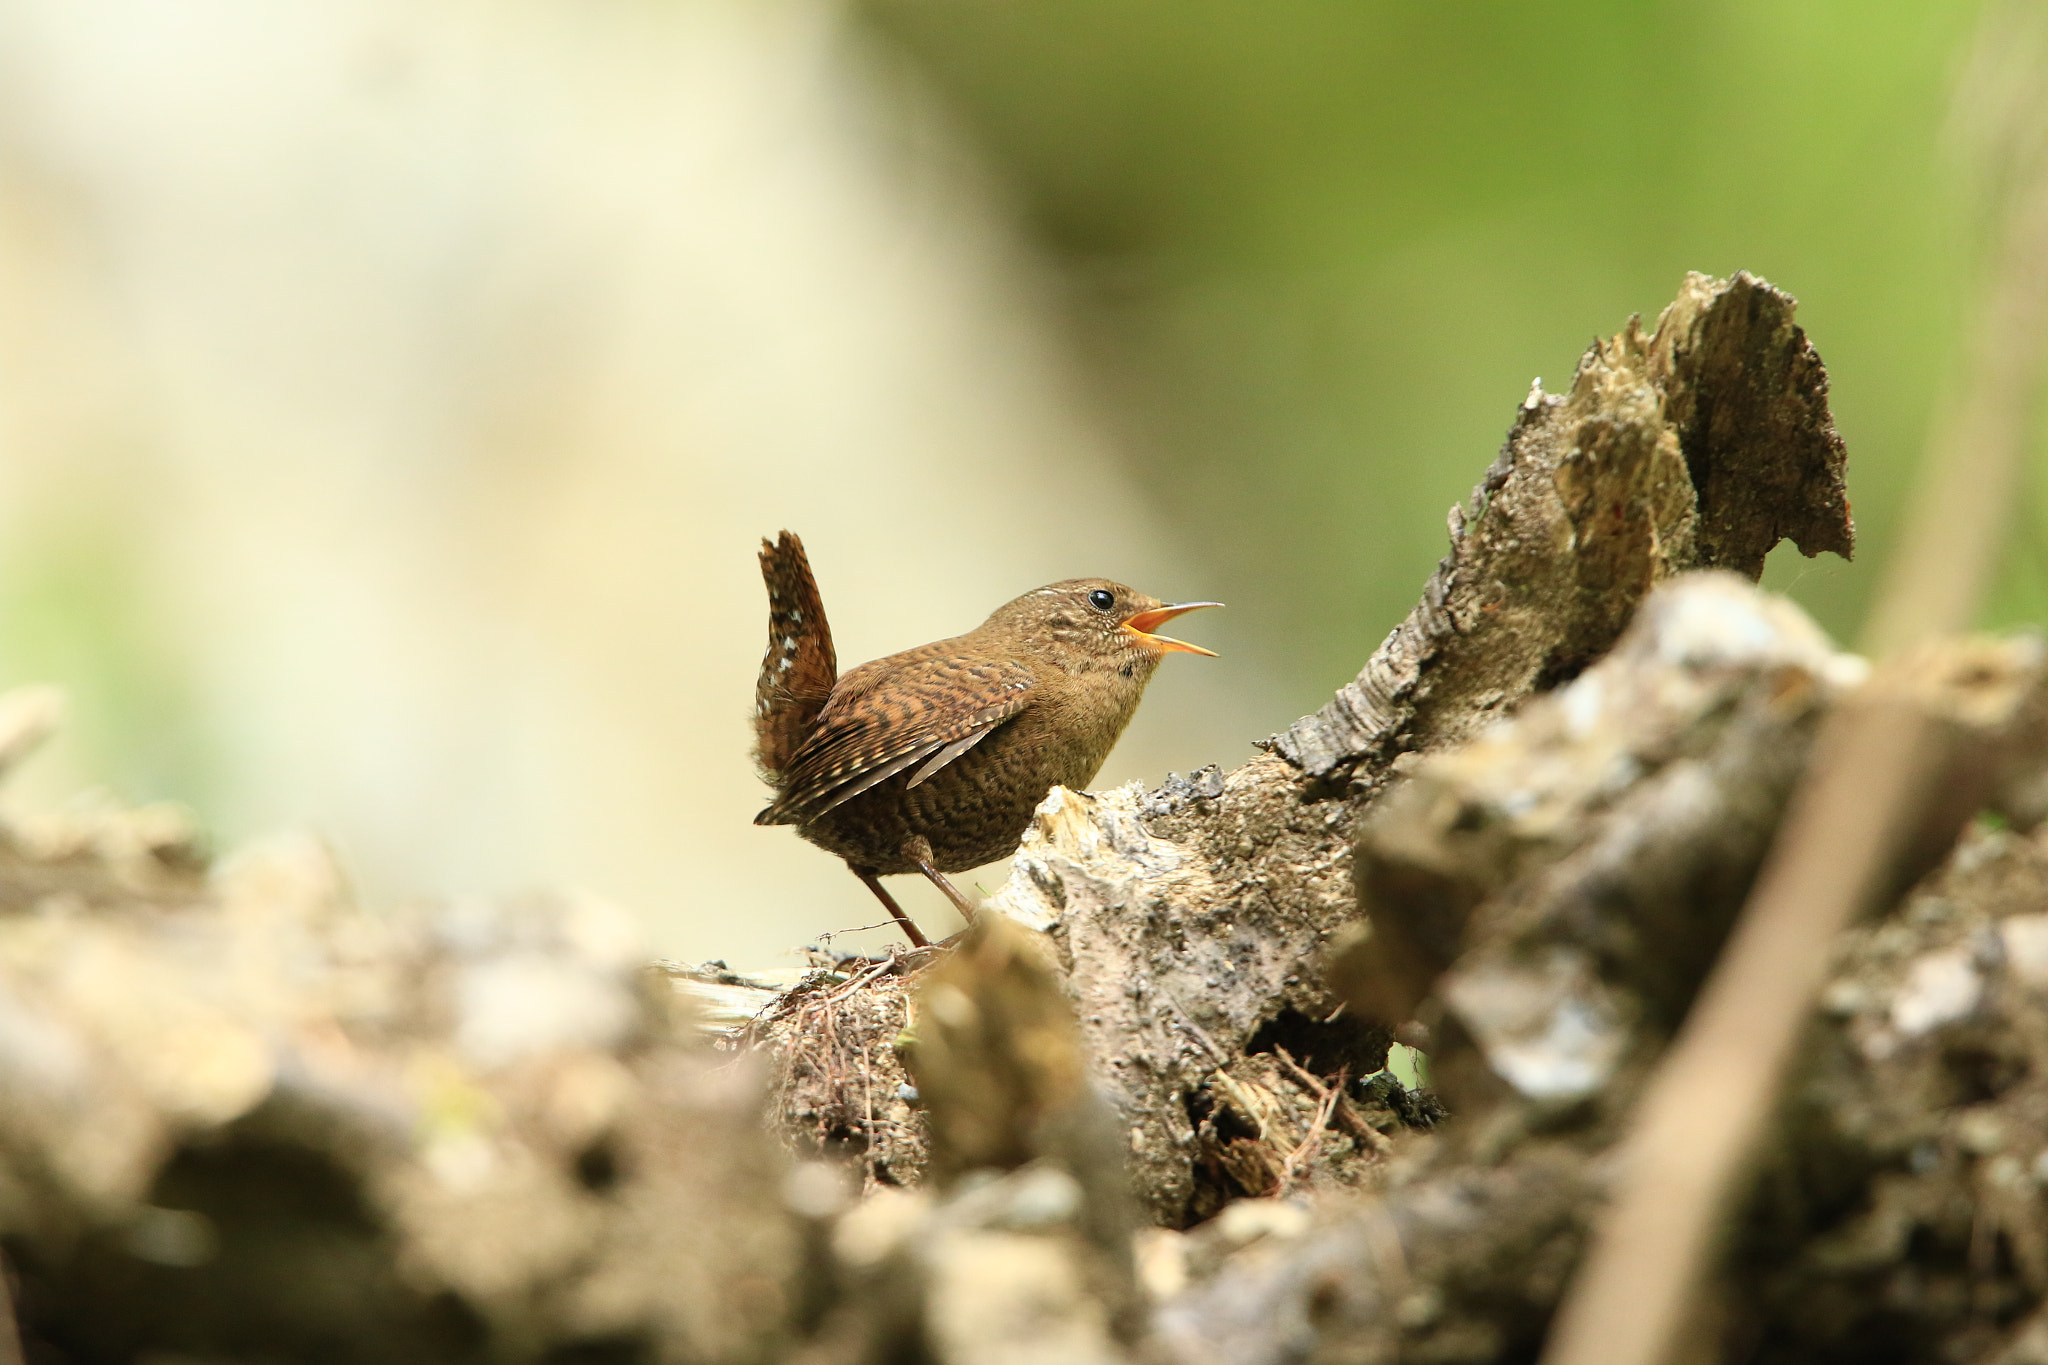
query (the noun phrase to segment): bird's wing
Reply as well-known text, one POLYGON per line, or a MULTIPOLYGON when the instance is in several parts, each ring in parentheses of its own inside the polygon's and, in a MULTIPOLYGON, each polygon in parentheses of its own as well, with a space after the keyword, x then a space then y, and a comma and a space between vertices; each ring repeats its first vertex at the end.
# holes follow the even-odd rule
POLYGON ((757 823, 798 823, 815 818, 915 764, 923 763, 910 785, 919 784, 1032 703, 1035 686, 1030 670, 1018 663, 970 658, 937 647, 930 654, 918 651, 869 664, 846 675, 819 714, 813 730, 783 769, 780 798, 757 818, 757 823))
POLYGON ((975 729, 965 736, 946 745, 931 756, 912 776, 906 787, 915 788, 978 743, 993 730, 993 725, 975 729))
POLYGON ((759 559, 769 599, 769 640, 758 680, 755 719, 756 759, 771 781, 781 773, 808 733, 837 681, 836 657, 820 594, 800 539, 786 530, 774 544, 764 539, 759 559))

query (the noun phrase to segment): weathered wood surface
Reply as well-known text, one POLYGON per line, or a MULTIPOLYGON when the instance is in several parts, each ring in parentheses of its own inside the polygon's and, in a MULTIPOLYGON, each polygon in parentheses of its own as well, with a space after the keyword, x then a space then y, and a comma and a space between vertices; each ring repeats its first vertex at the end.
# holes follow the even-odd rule
MULTIPOLYGON (((178 822, 154 811, 0 817, 0 1243, 32 1360, 794 1361, 806 1365, 1498 1360, 1533 1350, 1584 1237, 1619 1120, 1711 958, 1824 715, 1858 696, 1863 671, 1792 608, 1743 584, 1776 539, 1846 551, 1849 529, 1821 367, 1769 285, 1693 279, 1658 324, 1595 346, 1566 396, 1531 395, 1420 606, 1342 696, 1238 770, 1050 801, 976 934, 953 949, 821 969, 779 993, 721 971, 647 970, 604 908, 568 899, 365 914, 320 849, 289 845, 211 868, 178 822), (1381 1071, 1392 1027, 1425 1029, 1444 1108, 1381 1071), (766 1002, 743 1041, 726 1025, 766 1002)), ((1955 800, 1929 801, 1919 856, 1940 865, 1898 909, 1849 936, 1710 1325, 1769 1360, 2048 1359, 2048 1223, 2041 1217, 2048 1043, 2048 666, 2038 641, 1957 641, 1924 658, 1903 701, 1945 718, 1955 800)), ((46 696, 0 699, 0 768, 50 722, 46 696)))
MULTIPOLYGON (((1378 1071, 1395 1014, 1323 1024, 1336 1007, 1318 967, 1330 937, 1360 917, 1350 875, 1354 826, 1407 757, 1467 738, 1605 653, 1653 585, 1686 570, 1718 567, 1755 577, 1770 546, 1789 536, 1806 553, 1851 548, 1842 445, 1828 418, 1826 371, 1794 320, 1791 297, 1746 274, 1721 282, 1694 274, 1651 329, 1636 322, 1588 350, 1566 394, 1529 393, 1484 481, 1450 517, 1451 546, 1413 612, 1326 707, 1268 742, 1268 751, 1227 775, 1208 770, 1146 792, 1056 793, 1031 830, 995 905, 1056 942, 1097 1075, 1130 1128, 1133 1178, 1151 1220, 1175 1228, 1242 1193, 1267 1193, 1320 1100, 1281 1064, 1277 1047, 1325 1078, 1378 1071), (1266 1122, 1245 1109, 1267 1109, 1296 1142, 1242 1141, 1266 1122)), ((851 1120, 843 1075, 797 1066, 785 1107, 810 1115, 832 1113, 831 1132, 872 1154, 873 1170, 894 1181, 915 1168, 915 1127, 897 1110, 865 1130, 851 1120)), ((1290 1173, 1357 1180, 1360 1154, 1310 1150, 1290 1173)), ((795 1056, 813 1048, 815 1016, 802 1029, 771 1019, 764 1031, 771 1046, 795 1056)), ((850 1015, 834 1037, 862 1032, 850 1015)), ((1402 1127, 1383 1104, 1374 1121, 1402 1127)))

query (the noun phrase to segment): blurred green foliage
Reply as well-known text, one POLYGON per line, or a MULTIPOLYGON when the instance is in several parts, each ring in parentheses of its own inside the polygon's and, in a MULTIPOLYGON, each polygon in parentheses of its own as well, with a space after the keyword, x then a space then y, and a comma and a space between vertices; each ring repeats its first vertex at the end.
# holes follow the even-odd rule
MULTIPOLYGON (((1855 567, 1778 552, 1766 581, 1799 597, 1839 639, 1853 639, 1967 319, 1977 224, 1942 140, 1951 84, 1978 9, 1974 4, 1767 0, 1701 5, 1615 0, 1434 5, 1405 0, 1032 0, 864 0, 868 21, 906 52, 978 138, 1067 284, 1091 380, 1147 480, 1214 576, 1188 590, 1222 597, 1262 632, 1296 709, 1316 707, 1403 614, 1444 546, 1443 515, 1488 464, 1533 376, 1563 390, 1587 341, 1668 303, 1687 270, 1756 273, 1791 291, 1831 374, 1861 538, 1855 567)), ((2044 616, 2040 477, 1989 614, 2000 625, 2044 616)))
POLYGON ((218 738, 205 732, 202 710, 189 685, 192 660, 149 585, 133 522, 119 499, 83 499, 52 511, 27 535, 0 549, 0 681, 8 686, 62 679, 68 715, 52 741, 59 763, 35 766, 29 784, 44 801, 68 800, 80 783, 110 782, 124 801, 177 800, 206 810, 216 796, 218 738))

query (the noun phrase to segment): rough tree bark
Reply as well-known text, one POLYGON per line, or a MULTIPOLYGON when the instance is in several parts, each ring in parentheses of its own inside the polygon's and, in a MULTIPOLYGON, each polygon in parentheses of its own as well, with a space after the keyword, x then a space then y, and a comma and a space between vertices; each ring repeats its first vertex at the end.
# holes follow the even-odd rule
MULTIPOLYGON (((1824 711, 1865 698, 1858 660, 1836 654, 1798 613, 1723 578, 1685 579, 1654 594, 1610 657, 1471 745, 1426 759, 1365 821, 1357 877, 1375 927, 1411 914, 1455 921, 1456 952, 1429 977, 1437 1078, 1455 1118, 1427 1152, 1413 1153, 1374 1210, 1389 1234, 1358 1218, 1339 1220, 1286 1253, 1224 1271, 1165 1310, 1167 1359, 1269 1363, 1287 1359, 1488 1361, 1533 1353, 1605 1187, 1605 1158, 1648 1070, 1693 996, 1767 849, 1824 711), (1399 1268, 1389 1268, 1386 1236, 1400 1247, 1399 1268), (1250 1324, 1291 1323, 1277 1337, 1250 1324)), ((1902 1292, 1917 1273, 1953 1277, 1952 1245, 1879 1259, 1852 1277, 1832 1266, 1827 1247, 1894 1179, 1915 1177, 1895 1142, 1942 1122, 1937 1113, 1890 1133, 1863 1124, 1876 1093, 1847 1102, 1835 1039, 1819 1040, 1804 1088, 1816 1086, 1750 1216, 1738 1283, 1827 1283, 1838 1299, 1825 1325, 1812 1323, 1798 1295, 1729 1294, 1721 1327, 1773 1359, 1930 1359, 1974 1328, 1967 1296, 1871 1293, 1869 1282, 1890 1274, 1902 1292)), ((1950 728, 1957 787, 1976 799, 1929 806, 1920 848, 1945 853, 1962 825, 1997 789, 1986 754, 2044 753, 2048 661, 2038 641, 1962 641, 1920 658, 1911 700, 1950 728)), ((1935 1109, 1949 1111, 1971 1068, 1902 1042, 1973 1022, 2001 960, 1989 937, 1977 961, 1916 930, 1929 919, 1924 899, 1888 931, 1895 953, 1936 963, 1875 995, 1835 994, 1836 1005, 1895 1021, 1864 1059, 1912 1050, 1920 1098, 1950 1087, 1935 1109)), ((1970 883, 1987 856, 2006 860, 2002 906, 1975 891, 1966 918, 1994 937, 2000 917, 2047 891, 2043 840, 1987 832, 1963 846, 1931 889, 1970 883)), ((1374 1009, 1387 991, 1368 936, 1342 950, 1332 972, 1357 1009, 1374 1009)), ((2001 1313, 2039 1302, 2023 1277, 1980 1246, 1976 1276, 2001 1313)), ((2031 1113, 2027 1062, 1982 1079, 1981 1100, 2031 1113)), ((1997 1023, 2001 1053, 2027 1058, 2045 1041, 2025 1012, 1997 1023)))
MULTIPOLYGON (((1899 683, 1871 683, 1797 612, 1743 583, 1782 534, 1808 550, 1849 548, 1841 448, 1827 421, 1824 374, 1776 289, 1694 277, 1658 322, 1595 346, 1565 396, 1531 395, 1419 606, 1349 688, 1236 772, 1048 800, 995 907, 954 947, 826 968, 777 993, 720 970, 645 969, 602 908, 562 899, 378 917, 355 908, 317 847, 279 848, 210 870, 179 823, 153 811, 0 817, 0 1248, 31 1360, 607 1361, 1106 1365, 1529 1359, 1603 1194, 1613 1136, 1746 891, 1821 718, 1877 689, 1940 722, 1951 762, 1913 853, 1940 866, 1897 911, 1849 935, 1700 1350, 1769 1361, 2047 1360, 2048 832, 2048 656, 2038 641, 1949 641, 1899 683), (1382 1070, 1391 1024, 1424 1026, 1445 1110, 1382 1070)), ((0 698, 0 773, 50 722, 46 697, 0 698)))
MULTIPOLYGON (((1285 1158, 1261 1130, 1289 1128, 1278 1111, 1313 1113, 1319 1102, 1285 1058, 1324 1076, 1378 1072, 1397 1012, 1325 1026, 1336 1005, 1316 967, 1329 938, 1359 916, 1349 874, 1353 826, 1407 756, 1465 739, 1536 693, 1569 679, 1608 649, 1652 585, 1684 570, 1719 567, 1756 577, 1771 546, 1788 537, 1805 553, 1851 550, 1843 448, 1828 416, 1826 371, 1793 317, 1794 300, 1754 276, 1718 282, 1695 273, 1650 330, 1636 322, 1588 350, 1565 395, 1531 389, 1485 479, 1450 517, 1451 546, 1413 611, 1328 705, 1265 743, 1268 752, 1225 776, 1209 769, 1154 790, 1053 794, 994 904, 1056 941, 1098 1077, 1129 1124, 1134 1183, 1152 1221, 1182 1227, 1234 1195, 1272 1193, 1285 1158)), ((879 1117, 853 1110, 846 1066, 816 1066, 810 1056, 822 1027, 893 1095, 903 1076, 887 1044, 905 1024, 899 978, 884 996, 845 1000, 828 1022, 799 993, 764 1019, 763 1036, 793 1061, 783 1110, 800 1126, 868 1152, 872 1174, 889 1182, 915 1178, 917 1127, 901 1100, 879 1117)))
MULTIPOLYGON (((307 841, 255 850, 211 874, 181 819, 148 809, 0 818, 0 1244, 32 1360, 46 1363, 158 1359, 448 1362, 559 1359, 759 1360, 772 1357, 804 1327, 804 1302, 791 1296, 806 1232, 781 1195, 785 1161, 760 1138, 757 1085, 703 1043, 667 985, 640 961, 634 927, 609 907, 547 898, 519 905, 458 904, 416 916, 375 916, 353 906, 326 850, 307 841)), ((0 757, 17 758, 48 711, 33 694, 0 701, 0 757)))

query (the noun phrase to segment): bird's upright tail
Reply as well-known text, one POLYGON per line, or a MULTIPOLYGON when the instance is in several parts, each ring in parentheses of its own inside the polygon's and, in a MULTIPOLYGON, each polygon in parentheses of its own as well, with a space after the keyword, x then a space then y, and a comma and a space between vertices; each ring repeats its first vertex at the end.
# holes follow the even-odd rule
POLYGON ((785 530, 774 543, 764 539, 759 558, 769 599, 769 638, 757 686, 755 757, 765 777, 774 784, 808 731, 837 680, 835 651, 819 591, 800 538, 785 530))

